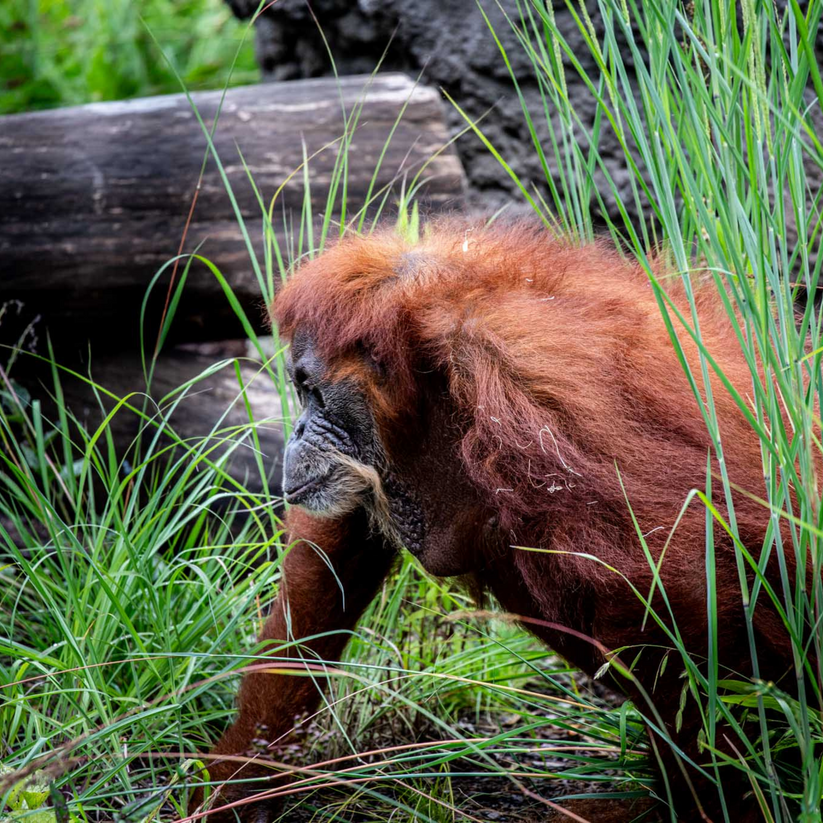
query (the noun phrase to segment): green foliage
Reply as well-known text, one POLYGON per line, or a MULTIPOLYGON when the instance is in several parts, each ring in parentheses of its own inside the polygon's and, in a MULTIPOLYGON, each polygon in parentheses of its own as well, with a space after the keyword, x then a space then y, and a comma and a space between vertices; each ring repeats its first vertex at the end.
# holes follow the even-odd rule
MULTIPOLYGON (((56 823, 56 816, 53 809, 43 808, 46 801, 50 794, 48 777, 41 772, 36 772, 30 776, 13 783, 5 796, 6 813, 0 816, 2 823, 8 821, 27 820, 33 823, 56 823)), ((0 779, 14 771, 0 763, 0 779)))
MULTIPOLYGON (((248 26, 234 19, 227 5, 219 0, 106 0, 5 0, 0 6, 0 114, 43 108, 180 91, 176 76, 154 45, 146 27, 153 32, 189 89, 221 88, 229 79, 232 60, 248 26)), ((253 82, 259 78, 250 34, 241 50, 231 80, 233 84, 253 82)))
MULTIPOLYGON (((235 511, 254 507, 242 488, 230 482, 223 470, 226 455, 212 461, 213 443, 181 444, 172 453, 153 438, 161 430, 178 442, 167 419, 174 402, 184 402, 191 385, 150 419, 127 398, 115 414, 133 414, 144 420, 147 443, 133 466, 114 453, 106 422, 95 433, 78 428, 70 442, 71 418, 47 420, 36 401, 24 406, 20 398, 15 418, 0 412, 0 612, 0 734, 14 766, 42 757, 70 773, 74 802, 93 810, 102 787, 125 800, 167 768, 166 783, 175 779, 178 757, 160 768, 150 759, 129 770, 122 767, 147 752, 196 751, 231 710, 231 693, 224 675, 253 639, 255 602, 268 592, 280 561, 273 547, 280 530, 272 517, 247 514, 239 524, 235 511)), ((250 434, 214 429, 217 440, 236 436, 236 449, 250 434)), ((6 802, 15 810, 15 797, 32 800, 13 789, 6 802)), ((60 393, 59 375, 55 369, 55 392, 60 393)))

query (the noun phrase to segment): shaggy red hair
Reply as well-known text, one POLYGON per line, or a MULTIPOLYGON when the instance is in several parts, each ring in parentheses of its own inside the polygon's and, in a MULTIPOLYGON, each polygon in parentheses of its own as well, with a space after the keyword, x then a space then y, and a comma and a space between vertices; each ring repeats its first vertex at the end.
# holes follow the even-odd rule
MULTIPOLYGON (((628 499, 651 548, 662 547, 691 488, 703 486, 711 440, 664 323, 647 272, 604 243, 582 245, 552 237, 537 225, 521 224, 484 228, 444 223, 429 230, 419 243, 411 244, 389 230, 367 237, 349 236, 319 258, 304 265, 277 297, 274 316, 286 339, 298 328, 310 330, 316 345, 331 362, 365 345, 391 374, 388 399, 381 393, 377 407, 384 432, 403 408, 413 408, 420 370, 434 366, 448 373, 452 403, 468 419, 461 450, 466 472, 484 492, 517 543, 590 554, 627 574, 641 589, 651 583, 651 573, 630 523, 628 499)), ((760 442, 720 380, 712 373, 713 396, 731 481, 751 492, 763 491, 760 442)), ((751 374, 724 309, 711 287, 696 290, 703 343, 740 395, 750 394, 751 374)), ((684 575, 702 591, 704 574, 694 574, 705 531, 705 512, 694 506, 679 526, 674 539, 692 550, 670 552, 665 564, 670 575, 684 575)), ((762 540, 769 516, 762 506, 741 495, 734 499, 739 528, 752 547, 762 540)), ((664 288, 687 318, 691 314, 679 277, 663 275, 664 288)), ((681 329, 680 338, 697 381, 701 385, 697 346, 681 329)), ((606 569, 585 560, 587 575, 614 579, 606 569)), ((740 603, 731 596, 728 607, 736 610, 740 603)), ((715 503, 725 509, 720 492, 715 503)))
MULTIPOLYGON (((354 380, 367 393, 389 464, 414 468, 420 449, 450 468, 452 484, 422 479, 461 516, 444 551, 464 552, 476 581, 558 652, 592 675, 605 663, 604 650, 628 649, 635 682, 614 678, 653 723, 657 722, 644 697, 650 693, 668 734, 694 763, 706 759, 697 742, 702 714, 691 698, 681 708, 682 666, 665 662, 673 645, 662 625, 678 633, 694 661, 706 654, 708 642, 705 541, 706 511, 694 503, 680 516, 691 489, 705 487, 708 457, 716 474, 719 468, 705 421, 664 323, 654 290, 645 271, 603 243, 579 245, 527 224, 486 227, 447 222, 430 226, 420 242, 410 243, 390 231, 346 239, 299 269, 278 295, 273 314, 285 340, 305 332, 333 375, 354 380), (660 566, 661 583, 651 601, 660 622, 649 619, 640 597, 652 592, 653 570, 643 546, 660 566), (488 541, 475 522, 479 517, 494 537, 488 541)), ((292 509, 287 517, 291 538, 298 541, 284 565, 287 597, 281 592, 260 639, 274 644, 290 636, 316 638, 307 643, 320 659, 335 659, 346 642, 331 630, 351 627, 389 569, 391 556, 360 511, 336 523, 292 509), (334 569, 318 559, 310 545, 321 545, 334 569)), ((214 751, 220 755, 248 749, 261 722, 274 734, 284 734, 295 713, 317 705, 317 691, 294 678, 249 675, 242 682, 239 718, 214 751)), ((734 544, 723 529, 714 528, 720 662, 743 676, 752 671, 734 544)), ((762 495, 761 443, 720 379, 711 373, 711 389, 729 477, 738 489, 762 495)), ((730 321, 712 287, 696 288, 702 340, 729 383, 745 398, 753 379, 730 321)), ((763 596, 753 618, 761 675, 776 681, 792 668, 791 643, 780 620, 763 596)), ((698 819, 700 804, 717 811, 704 777, 692 771, 693 791, 666 745, 660 748, 682 820, 698 819)), ((741 491, 732 500, 740 538, 756 558, 765 543, 770 512, 741 491)), ((691 316, 680 279, 660 270, 667 293, 684 316, 691 316)), ((698 348, 681 327, 679 336, 697 385, 701 386, 698 348)), ((729 516, 719 482, 712 483, 717 511, 729 516)), ((737 808, 737 821, 758 819, 755 805, 737 808)), ((782 587, 773 555, 765 572, 778 590, 782 587)), ((718 747, 735 745, 725 728, 717 734, 718 747)), ((794 577, 794 553, 785 553, 790 578, 794 577)), ((743 799, 745 780, 732 792, 743 799)))

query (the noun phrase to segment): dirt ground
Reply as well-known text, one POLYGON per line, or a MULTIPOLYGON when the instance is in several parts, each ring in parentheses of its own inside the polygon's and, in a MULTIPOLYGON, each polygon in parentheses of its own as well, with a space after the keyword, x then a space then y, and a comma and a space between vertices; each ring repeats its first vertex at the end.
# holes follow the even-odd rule
MULTIPOLYGON (((437 803, 420 796, 420 808, 427 816, 444 821, 479 821, 485 823, 566 823, 570 821, 594 823, 661 823, 662 819, 657 803, 646 796, 626 800, 604 799, 577 799, 552 804, 552 799, 569 795, 592 794, 621 791, 624 787, 602 781, 586 783, 579 780, 549 780, 531 781, 520 786, 504 775, 491 772, 486 776, 452 777, 447 791, 441 782, 437 796, 445 804, 439 809, 437 803)), ((329 820, 351 823, 373 823, 394 818, 386 815, 387 803, 378 804, 363 795, 354 800, 352 791, 319 790, 291 803, 282 819, 294 823, 305 823, 329 820)), ((554 753, 536 752, 517 759, 496 758, 501 768, 561 771, 571 768, 572 762, 554 753)), ((466 736, 487 737, 501 733, 500 724, 490 717, 478 720, 472 711, 457 721, 466 736)), ((414 790, 401 787, 394 793, 390 783, 380 783, 381 794, 393 796, 410 806, 415 804, 414 790)), ((452 771, 476 771, 477 765, 456 761, 451 764, 452 771)), ((559 736, 557 727, 545 727, 555 742, 559 736)), ((392 744, 386 740, 376 740, 375 747, 392 744)), ((397 811, 397 819, 402 820, 407 812, 397 811)), ((576 742, 570 735, 569 742, 576 742)))

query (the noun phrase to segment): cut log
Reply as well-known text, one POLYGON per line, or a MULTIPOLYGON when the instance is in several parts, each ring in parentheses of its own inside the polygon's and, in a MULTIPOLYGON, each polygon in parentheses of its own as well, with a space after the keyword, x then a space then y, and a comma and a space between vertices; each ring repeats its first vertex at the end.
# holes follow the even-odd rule
MULTIPOLYGON (((53 338, 77 348, 90 339, 118 348, 134 348, 138 339, 140 305, 149 282, 161 266, 177 253, 208 143, 185 95, 173 95, 93 105, 0 117, 0 303, 22 300, 27 316, 41 315, 53 338)), ((364 203, 383 147, 404 106, 408 104, 390 143, 374 185, 374 192, 408 174, 409 180, 448 140, 440 96, 400 74, 264 84, 228 90, 213 139, 257 252, 262 261, 262 221, 260 207, 243 165, 244 160, 266 205, 286 178, 309 156, 332 143, 309 163, 311 200, 315 214, 324 210, 344 126, 343 108, 350 113, 363 95, 365 100, 348 156, 348 201, 350 213, 364 203)), ((266 328, 261 292, 224 186, 213 158, 209 159, 184 249, 197 248, 224 273, 256 329, 266 328)), ((201 264, 195 264, 175 318, 174 340, 225 340, 243 333, 215 277, 201 264)), ((433 210, 459 206, 465 179, 458 159, 448 149, 431 162, 424 172, 423 200, 433 210)), ((166 295, 169 270, 155 289, 148 313, 148 339, 153 343, 166 295)), ((211 126, 221 98, 219 91, 191 94, 206 125, 211 126)), ((284 202, 298 225, 303 196, 301 171, 287 186, 284 202)), ((277 209, 275 224, 283 227, 283 210, 277 209)))
MULTIPOLYGON (((211 460, 215 461, 229 449, 228 474, 253 493, 260 493, 264 487, 259 466, 263 466, 270 494, 280 495, 283 442, 282 410, 278 392, 268 376, 246 358, 245 341, 234 341, 211 349, 212 343, 199 346, 193 351, 180 346, 162 354, 157 363, 145 412, 157 422, 163 422, 179 438, 193 447, 205 444, 211 460), (260 448, 260 464, 252 435, 246 401, 250 407, 260 448), (236 357, 240 358, 244 399, 232 360, 236 357), (179 388, 211 369, 216 371, 194 383, 183 393, 179 388)), ((116 356, 93 357, 91 365, 73 365, 73 370, 88 377, 116 397, 100 392, 96 394, 88 383, 63 371, 60 379, 65 406, 88 433, 93 433, 120 399, 134 392, 146 393, 146 385, 139 358, 116 356)), ((136 463, 135 445, 139 434, 141 442, 140 453, 145 456, 158 428, 124 405, 112 417, 107 427, 112 436, 118 460, 125 460, 125 468, 136 463)), ((31 359, 22 354, 12 378, 42 404, 47 417, 56 421, 53 379, 49 369, 42 365, 32 368, 23 361, 31 359)), ((153 453, 175 442, 173 437, 163 434, 153 453)), ((127 401, 134 408, 142 410, 144 397, 137 393, 127 401)), ((83 438, 73 436, 73 440, 82 448, 83 438)), ((223 484, 228 491, 237 491, 229 484, 223 484)), ((104 438, 98 441, 105 452, 104 438)), ((163 465, 170 457, 162 455, 163 465)))

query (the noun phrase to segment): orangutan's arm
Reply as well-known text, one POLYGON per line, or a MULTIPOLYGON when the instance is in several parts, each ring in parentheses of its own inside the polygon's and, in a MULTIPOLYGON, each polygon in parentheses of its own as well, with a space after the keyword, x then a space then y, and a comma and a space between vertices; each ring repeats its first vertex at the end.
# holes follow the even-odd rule
MULTIPOLYGON (((374 596, 389 570, 395 553, 378 534, 372 533, 366 513, 360 509, 338 520, 313 517, 295 507, 288 512, 286 525, 290 550, 284 562, 279 592, 259 638, 259 642, 271 641, 272 652, 277 658, 290 657, 308 665, 315 661, 337 661, 349 639, 349 632, 374 596), (283 650, 283 643, 308 637, 314 638, 283 650)), ((243 677, 238 697, 239 713, 236 720, 213 749, 212 754, 242 754, 252 748, 252 741, 261 737, 274 742, 293 728, 295 716, 315 710, 319 703, 322 674, 309 677, 303 665, 297 665, 297 676, 254 670, 243 677)), ((212 779, 226 779, 236 771, 239 763, 230 761, 209 766, 212 779)))

